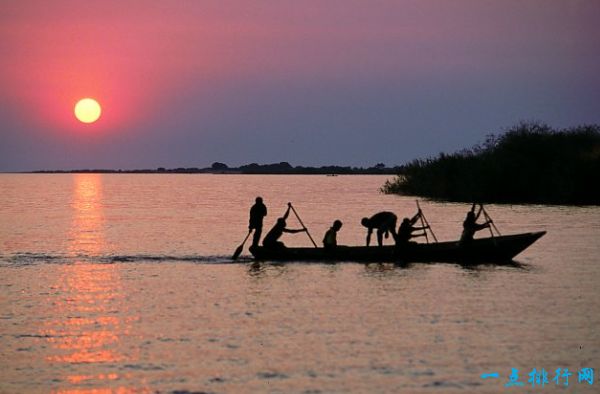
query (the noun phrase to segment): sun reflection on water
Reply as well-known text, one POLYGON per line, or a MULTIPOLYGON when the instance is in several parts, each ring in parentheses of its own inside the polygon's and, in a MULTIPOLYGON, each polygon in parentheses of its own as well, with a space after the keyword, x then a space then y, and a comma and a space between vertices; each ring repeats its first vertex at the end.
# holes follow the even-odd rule
POLYGON ((119 352, 118 347, 120 336, 128 330, 127 325, 120 316, 122 312, 120 281, 116 266, 104 264, 76 263, 62 268, 61 282, 57 286, 63 296, 53 304, 56 309, 56 316, 61 316, 60 320, 50 321, 43 333, 57 352, 46 359, 51 362, 74 363, 92 363, 115 362, 123 360, 125 356, 119 352))
MULTIPOLYGON (((67 364, 69 373, 58 380, 70 384, 63 389, 54 390, 55 393, 71 393, 75 394, 112 392, 127 393, 133 391, 118 386, 118 379, 129 377, 117 371, 116 363, 131 362, 138 358, 135 351, 123 352, 122 336, 131 335, 131 327, 136 318, 131 316, 126 309, 119 266, 91 261, 77 261, 73 264, 56 267, 61 271, 58 281, 54 286, 58 293, 47 301, 54 309, 52 316, 56 317, 44 324, 40 333, 51 346, 52 350, 45 360, 60 371, 67 364)), ((101 255, 105 246, 104 235, 104 218, 102 204, 102 177, 98 174, 77 174, 75 178, 72 203, 73 219, 70 234, 70 252, 76 256, 85 256, 86 260, 101 255)))
POLYGON ((105 220, 103 212, 102 197, 102 174, 76 174, 74 177, 74 185, 72 201, 73 219, 69 239, 70 239, 69 248, 70 252, 74 255, 98 256, 105 249, 105 241, 104 232, 105 220))

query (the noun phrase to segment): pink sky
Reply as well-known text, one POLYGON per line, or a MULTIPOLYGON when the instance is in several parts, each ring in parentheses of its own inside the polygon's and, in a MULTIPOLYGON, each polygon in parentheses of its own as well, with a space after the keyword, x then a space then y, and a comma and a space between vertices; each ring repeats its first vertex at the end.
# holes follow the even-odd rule
POLYGON ((2 115, 0 170, 95 166, 203 166, 217 160, 238 163, 286 160, 301 164, 371 164, 382 160, 395 165, 422 154, 473 145, 479 136, 526 119, 540 119, 558 127, 600 121, 599 99, 600 39, 600 3, 592 1, 221 1, 86 1, 6 1, 0 8, 0 71, 2 115), (98 99, 104 108, 101 120, 91 126, 76 122, 71 111, 76 100, 87 95, 98 99), (320 138, 332 143, 343 138, 346 156, 326 150, 305 154, 312 141, 320 138), (413 152, 390 149, 389 145, 406 143, 414 145, 413 152), (373 128, 374 140, 364 138, 365 128, 373 128), (62 149, 73 159, 66 161, 62 149))

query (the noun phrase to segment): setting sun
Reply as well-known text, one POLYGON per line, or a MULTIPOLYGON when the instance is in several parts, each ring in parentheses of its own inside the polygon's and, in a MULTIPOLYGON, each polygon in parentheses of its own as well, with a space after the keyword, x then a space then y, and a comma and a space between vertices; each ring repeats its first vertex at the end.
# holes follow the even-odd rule
POLYGON ((100 117, 101 113, 101 107, 97 101, 91 98, 83 98, 77 102, 74 108, 75 115, 78 120, 84 123, 93 123, 100 117))

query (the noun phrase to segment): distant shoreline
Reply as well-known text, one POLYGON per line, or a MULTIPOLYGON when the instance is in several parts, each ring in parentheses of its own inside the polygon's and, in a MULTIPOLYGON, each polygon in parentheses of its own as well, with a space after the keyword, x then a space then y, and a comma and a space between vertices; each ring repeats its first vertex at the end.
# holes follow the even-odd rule
POLYGON ((402 167, 387 167, 381 163, 371 167, 329 166, 313 167, 297 166, 293 166, 286 162, 262 165, 254 163, 237 167, 230 167, 225 164, 216 162, 211 167, 201 168, 192 167, 188 168, 179 167, 177 168, 169 168, 159 167, 155 169, 136 169, 132 170, 114 169, 84 169, 62 170, 45 170, 23 171, 4 172, 2 173, 25 174, 66 174, 89 173, 112 174, 230 174, 253 175, 268 175, 272 174, 289 175, 398 175, 401 171, 402 167))

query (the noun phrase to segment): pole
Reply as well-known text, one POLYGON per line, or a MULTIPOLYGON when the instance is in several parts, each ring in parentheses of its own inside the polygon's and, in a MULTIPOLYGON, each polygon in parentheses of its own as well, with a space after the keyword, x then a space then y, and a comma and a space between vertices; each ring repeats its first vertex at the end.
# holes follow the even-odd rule
POLYGON ((492 237, 493 237, 492 226, 495 231, 496 231, 498 235, 502 235, 501 234, 495 225, 493 221, 481 203, 481 207, 483 214, 484 212, 484 216, 489 223, 490 221, 491 226, 490 227, 490 232, 492 233, 492 237))
POLYGON ((232 255, 232 260, 236 260, 238 258, 242 251, 245 243, 249 237, 252 232, 252 230, 249 230, 248 234, 246 236, 243 241, 234 252, 233 257, 232 255))
MULTIPOLYGON (((416 200, 416 202, 422 221, 424 221, 436 243, 438 242, 437 238, 434 233, 430 225, 429 224, 427 219, 423 213, 420 207, 418 200, 416 200)), ((426 230, 425 230, 423 231, 428 231, 426 230)))
POLYGON ((417 200, 418 211, 419 209, 419 215, 422 227, 423 227, 423 232, 426 239, 426 242, 429 243, 428 234, 427 235, 427 230, 423 216, 422 211, 421 211, 417 200))
POLYGON ((289 203, 290 208, 291 208, 295 215, 298 220, 302 226, 305 230, 309 238, 313 244, 315 248, 319 247, 317 245, 310 234, 308 230, 302 221, 295 209, 292 205, 293 204, 289 203))

